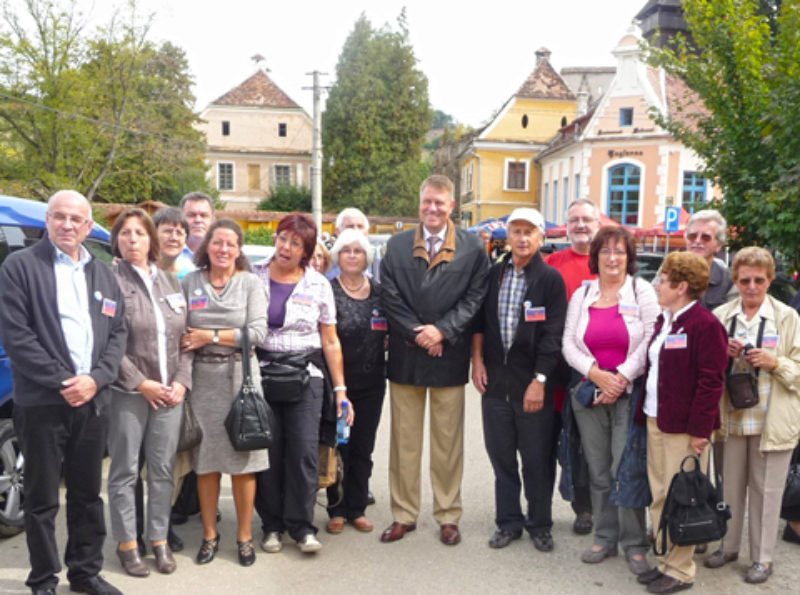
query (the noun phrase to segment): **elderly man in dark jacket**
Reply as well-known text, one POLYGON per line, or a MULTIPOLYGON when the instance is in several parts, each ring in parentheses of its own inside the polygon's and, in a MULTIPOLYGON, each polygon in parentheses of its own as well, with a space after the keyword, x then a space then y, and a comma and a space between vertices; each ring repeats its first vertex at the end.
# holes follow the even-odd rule
POLYGON ((382 542, 396 541, 415 529, 420 503, 420 470, 426 398, 430 391, 430 455, 431 481, 434 494, 434 516, 440 527, 440 540, 447 545, 456 545, 461 540, 458 525, 462 511, 460 490, 463 468, 464 387, 468 377, 471 326, 485 296, 488 259, 480 238, 455 226, 449 217, 454 206, 452 182, 444 176, 434 175, 423 181, 420 193, 420 226, 415 230, 398 234, 389 241, 381 269, 382 301, 389 323, 389 349, 388 372, 391 401, 390 487, 393 522, 381 535, 382 542))
POLYGON ((82 244, 92 228, 90 203, 76 191, 59 191, 49 201, 46 221, 47 235, 33 246, 8 256, 0 273, 0 331, 4 346, 10 358, 15 388, 14 423, 26 464, 24 514, 31 569, 26 584, 37 594, 55 593, 60 567, 54 524, 59 505, 59 485, 63 472, 66 488, 68 542, 65 555, 71 591, 113 595, 121 593, 100 576, 105 529, 103 502, 100 496, 103 455, 106 447, 108 386, 116 379, 127 340, 122 293, 108 266, 94 259, 82 244))
POLYGON ((489 274, 488 292, 473 338, 473 382, 482 397, 484 441, 495 475, 496 530, 489 542, 489 547, 502 548, 521 536, 523 528, 529 532, 536 548, 544 552, 553 550, 552 529, 552 497, 555 475, 551 457, 556 412, 551 391, 546 396, 545 383, 558 364, 567 303, 565 283, 559 272, 545 263, 538 250, 544 235, 544 221, 537 209, 517 208, 508 218, 511 257, 494 265, 489 274), (520 504, 521 485, 528 502, 527 513, 523 514, 520 504), (522 463, 522 483, 519 476, 517 458, 518 452, 522 463))

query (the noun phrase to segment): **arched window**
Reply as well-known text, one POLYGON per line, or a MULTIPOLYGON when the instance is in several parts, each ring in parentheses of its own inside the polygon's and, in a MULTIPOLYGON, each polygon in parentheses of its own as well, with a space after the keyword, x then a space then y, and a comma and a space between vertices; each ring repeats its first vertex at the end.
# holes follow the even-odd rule
POLYGON ((608 216, 624 225, 639 226, 638 216, 640 196, 640 168, 631 164, 621 164, 609 169, 609 174, 608 194, 608 216))

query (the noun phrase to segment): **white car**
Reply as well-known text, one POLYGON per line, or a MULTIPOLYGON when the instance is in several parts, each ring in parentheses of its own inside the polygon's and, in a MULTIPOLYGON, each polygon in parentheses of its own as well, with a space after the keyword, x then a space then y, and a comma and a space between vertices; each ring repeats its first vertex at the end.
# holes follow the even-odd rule
POLYGON ((260 261, 271 257, 275 250, 274 246, 246 244, 243 247, 242 251, 249 260, 252 265, 260 261))

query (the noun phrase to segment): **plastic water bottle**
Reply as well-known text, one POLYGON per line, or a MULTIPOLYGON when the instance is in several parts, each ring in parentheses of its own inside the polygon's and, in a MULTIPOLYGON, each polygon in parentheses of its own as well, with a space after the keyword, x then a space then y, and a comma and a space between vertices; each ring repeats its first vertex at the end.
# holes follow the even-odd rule
POLYGON ((337 444, 347 444, 350 436, 350 427, 347 422, 349 403, 348 401, 343 401, 341 407, 342 415, 337 418, 337 444))

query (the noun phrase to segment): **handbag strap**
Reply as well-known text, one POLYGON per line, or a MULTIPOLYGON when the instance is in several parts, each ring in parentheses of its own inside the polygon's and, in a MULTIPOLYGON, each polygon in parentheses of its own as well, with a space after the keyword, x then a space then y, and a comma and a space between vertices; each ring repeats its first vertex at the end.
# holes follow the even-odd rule
POLYGON ((250 360, 250 343, 247 325, 241 328, 242 358, 242 373, 243 383, 252 383, 250 360))
MULTIPOLYGON (((766 323, 766 318, 761 315, 761 318, 757 335, 756 347, 761 349, 764 331, 766 323)), ((729 337, 734 337, 737 323, 737 319, 734 314, 729 330, 729 337)), ((733 362, 733 358, 729 357, 728 366, 726 372, 726 377, 730 375, 733 362)), ((759 367, 755 367, 755 376, 757 381, 760 369, 759 367)))

